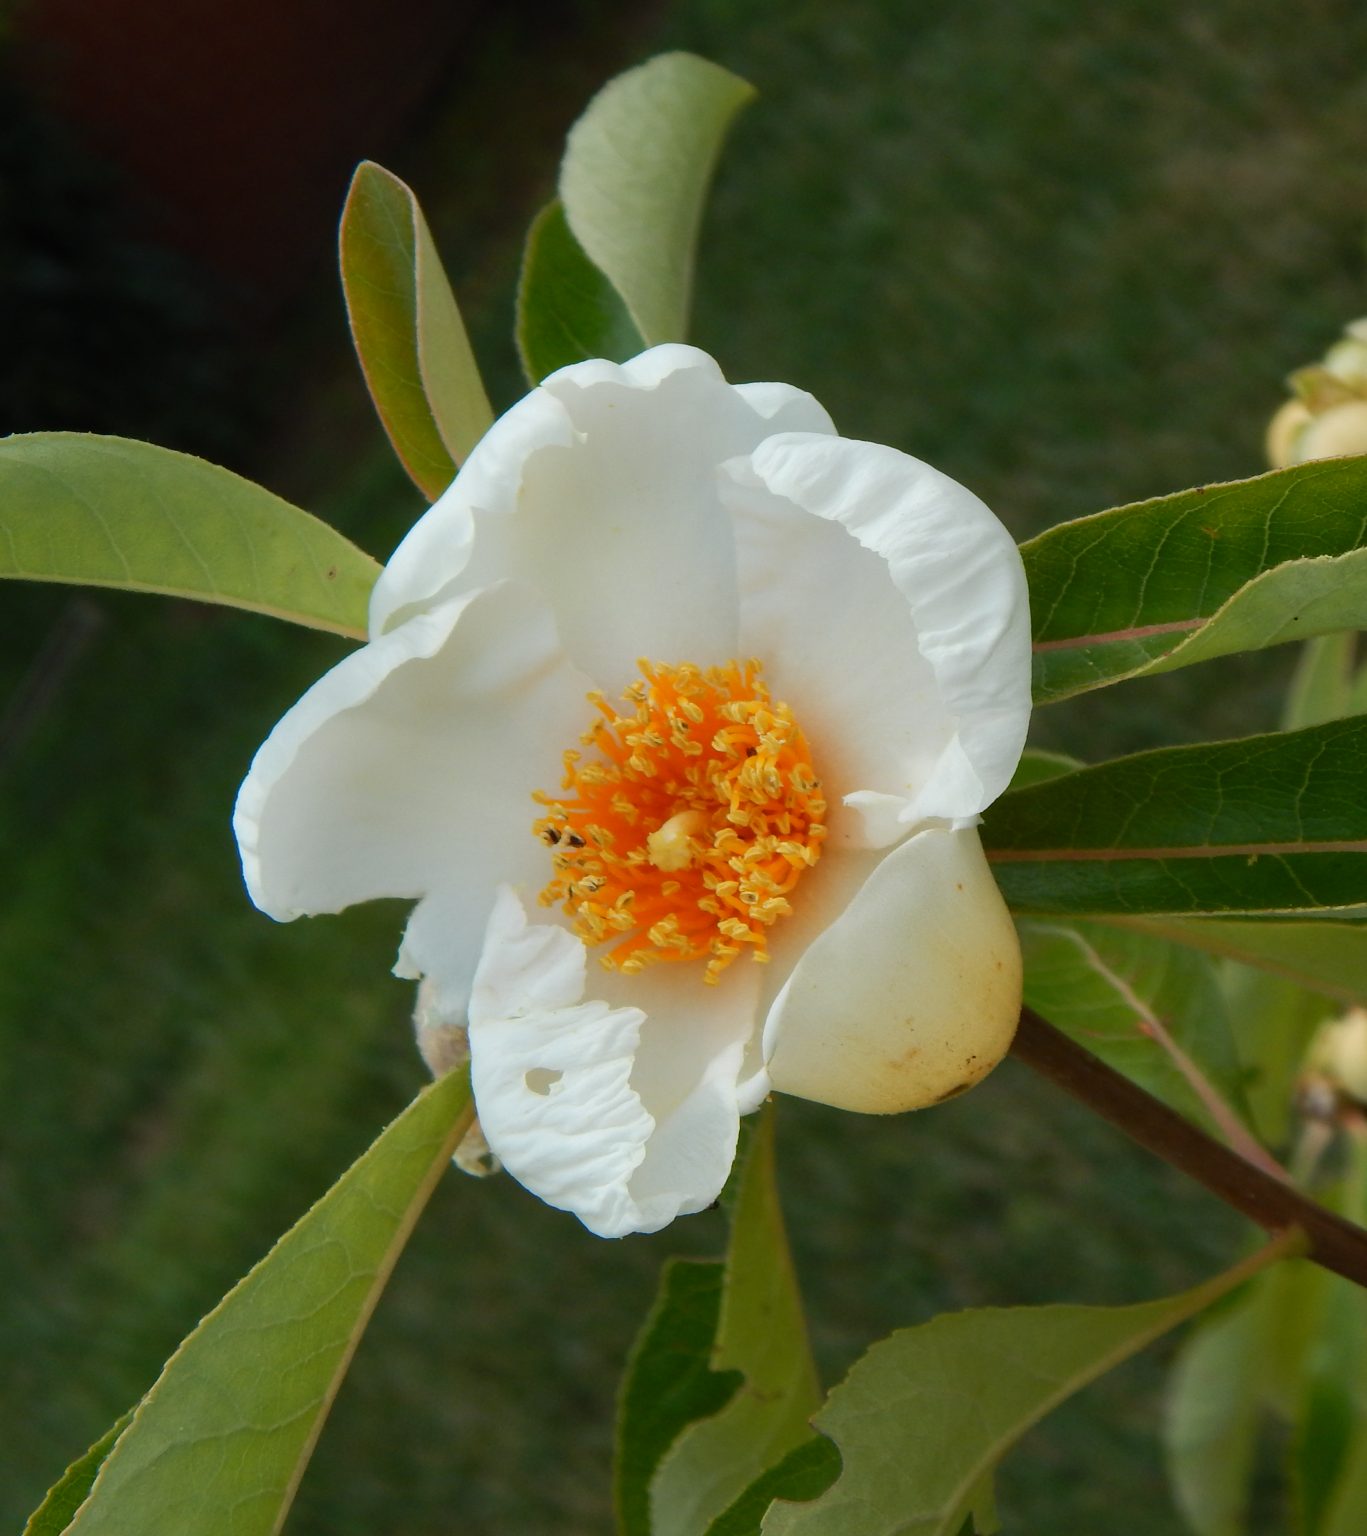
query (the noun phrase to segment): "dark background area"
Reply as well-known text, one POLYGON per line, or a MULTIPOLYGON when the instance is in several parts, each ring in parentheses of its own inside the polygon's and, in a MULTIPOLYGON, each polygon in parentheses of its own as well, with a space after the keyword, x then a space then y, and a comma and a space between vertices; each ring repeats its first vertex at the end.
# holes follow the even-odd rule
MULTIPOLYGON (((321 513, 382 559, 423 505, 390 456, 351 361, 335 271, 335 222, 354 161, 375 157, 411 181, 424 203, 500 406, 519 393, 510 312, 522 231, 552 187, 563 132, 608 75, 667 46, 695 48, 760 87, 725 156, 704 237, 695 335, 736 379, 782 377, 816 392, 848 435, 886 440, 932 461, 980 492, 1020 536, 1099 507, 1259 469, 1262 426, 1282 396, 1282 379, 1367 307, 1363 234, 1367 167, 1367 14, 1349 0, 1126 3, 1101 10, 1045 0, 951 8, 884 0, 776 5, 758 0, 661 0, 646 7, 310 0, 177 6, 41 0, 15 10, 0 47, 0 432, 61 428, 123 433, 204 454, 321 513)), ((148 1386, 174 1344, 409 1099, 424 1075, 409 1044, 407 987, 387 975, 404 914, 393 904, 278 928, 245 901, 227 822, 235 789, 259 740, 343 645, 263 619, 154 600, 8 584, 0 596, 0 1253, 0 1518, 16 1528, 63 1466, 148 1386)), ((603 1244, 507 1182, 452 1177, 439 1187, 359 1353, 290 1522, 296 1533, 598 1531, 606 1527, 613 1384, 664 1255, 715 1249, 718 1219, 697 1217, 653 1238, 603 1244)), ((868 1122, 792 1101, 779 1106, 783 1183, 823 1377, 832 1383, 871 1338, 950 1306, 1139 1299, 1192 1282, 1233 1257, 1244 1235, 1235 1219, 1009 1063, 975 1094, 923 1115, 868 1122)), ((1163 1349, 1103 1380, 1035 1433, 1001 1479, 1007 1529, 1080 1531, 1177 1532, 1156 1445, 1163 1349)), ((1092 759, 1168 740, 1240 734, 1271 724, 1290 657, 1275 654, 1109 691, 1040 718, 1036 739, 1092 759)))

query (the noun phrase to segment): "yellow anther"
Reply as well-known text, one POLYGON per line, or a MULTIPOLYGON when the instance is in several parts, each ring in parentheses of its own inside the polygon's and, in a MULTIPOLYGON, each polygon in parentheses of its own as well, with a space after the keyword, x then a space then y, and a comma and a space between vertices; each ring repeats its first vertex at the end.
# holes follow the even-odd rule
POLYGON ((702 670, 688 663, 673 667, 641 662, 642 679, 626 689, 627 714, 618 714, 598 693, 589 696, 600 717, 582 739, 595 750, 591 760, 572 748, 566 755, 562 796, 536 795, 545 812, 534 829, 551 850, 552 880, 541 894, 543 905, 562 904, 584 942, 608 944, 604 965, 630 975, 656 962, 704 958, 703 979, 712 983, 747 948, 756 960, 767 960, 767 929, 792 910, 788 896, 822 850, 826 806, 805 738, 786 704, 771 702, 755 661, 702 670))

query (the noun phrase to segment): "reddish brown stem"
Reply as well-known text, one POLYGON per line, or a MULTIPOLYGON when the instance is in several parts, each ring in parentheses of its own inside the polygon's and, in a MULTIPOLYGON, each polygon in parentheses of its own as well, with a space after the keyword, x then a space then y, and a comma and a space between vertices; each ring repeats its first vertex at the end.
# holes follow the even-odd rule
POLYGON ((1270 1233, 1299 1228, 1308 1240, 1307 1258, 1367 1288, 1367 1231, 1341 1218, 1244 1159, 1091 1054, 1027 1007, 1023 1011, 1012 1051, 1017 1058, 1100 1115, 1140 1145, 1197 1181, 1212 1193, 1270 1233))

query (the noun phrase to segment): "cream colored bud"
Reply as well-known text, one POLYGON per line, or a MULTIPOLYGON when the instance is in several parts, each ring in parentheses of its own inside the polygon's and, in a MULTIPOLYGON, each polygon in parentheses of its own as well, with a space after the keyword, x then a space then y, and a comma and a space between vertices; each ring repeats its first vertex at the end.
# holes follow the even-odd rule
MULTIPOLYGON (((415 1037, 419 1052, 435 1079, 467 1062, 470 1057, 467 1025, 444 1018, 437 1006, 435 989, 428 977, 418 983, 413 1016, 415 1037)), ((491 1151, 476 1117, 457 1148, 453 1160, 461 1171, 476 1177, 484 1177, 501 1171, 501 1164, 491 1151)))
POLYGON ((1300 437, 1313 418, 1305 403, 1298 399, 1289 399, 1274 415, 1268 427, 1266 437, 1266 452, 1268 460, 1274 468, 1283 468, 1300 461, 1296 454, 1300 437))
POLYGON ((1353 1008, 1341 1017, 1323 1026, 1317 1033, 1307 1058, 1308 1067, 1330 1081, 1336 1087, 1362 1103, 1367 1103, 1367 1009, 1353 1008))
POLYGON ((1295 462, 1303 463, 1326 458, 1367 453, 1367 398, 1341 404, 1313 418, 1297 439, 1295 462))
POLYGON ((1269 461, 1275 469, 1333 457, 1367 453, 1367 319, 1358 319, 1346 326, 1344 336, 1330 347, 1322 361, 1296 370, 1287 379, 1293 395, 1273 416, 1266 433, 1265 446, 1269 461))
POLYGON ((1367 385, 1367 340, 1351 334, 1343 340, 1335 344, 1325 355, 1324 364, 1326 370, 1359 389, 1367 385))

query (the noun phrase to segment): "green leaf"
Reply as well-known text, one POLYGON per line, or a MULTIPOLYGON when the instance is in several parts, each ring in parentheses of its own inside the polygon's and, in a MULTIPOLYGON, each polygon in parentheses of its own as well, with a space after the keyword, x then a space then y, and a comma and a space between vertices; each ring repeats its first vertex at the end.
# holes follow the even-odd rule
POLYGON ((776 1499, 798 1502, 810 1501, 825 1491, 839 1474, 842 1465, 840 1455, 834 1444, 823 1436, 813 1435, 790 1451, 779 1463, 762 1474, 706 1529, 705 1536, 759 1536, 764 1515, 776 1499))
POLYGON ((1300 1414, 1304 1399, 1307 1359, 1324 1327, 1325 1297, 1330 1286, 1353 1287, 1311 1264, 1294 1263, 1263 1272, 1227 1307, 1217 1308, 1196 1324, 1176 1355, 1163 1428, 1165 1452, 1176 1501, 1196 1536, 1241 1536, 1246 1528, 1250 1488, 1262 1412, 1267 1408, 1285 1419, 1300 1414))
POLYGON ((1176 1502, 1196 1536, 1241 1536, 1245 1529, 1249 1495, 1261 1410, 1260 1390, 1263 1368, 1265 1304, 1251 1286, 1235 1305, 1195 1331, 1184 1343, 1174 1365, 1164 1425, 1164 1440, 1167 1464, 1176 1502))
POLYGON ((266 1536, 279 1530, 360 1336, 418 1216, 472 1118, 468 1074, 458 1071, 432 1085, 393 1123, 339 1181, 195 1329, 178 1349, 116 1443, 69 1529, 73 1536, 145 1536, 149 1532, 174 1532, 179 1536, 266 1536))
POLYGON ((1345 1003, 1367 1005, 1367 923, 1322 921, 1308 918, 1291 921, 1262 918, 1242 920, 1151 917, 1111 918, 1104 920, 1265 970, 1297 985, 1345 1003))
POLYGON ((761 1525, 765 1536, 953 1536, 982 1492, 982 1480, 1027 1430, 1063 1400, 1288 1252, 1289 1242, 1283 1238, 1215 1279, 1179 1295, 1124 1308, 1063 1306, 967 1311, 898 1332, 872 1347, 830 1396, 813 1423, 837 1444, 844 1469, 827 1491, 810 1503, 773 1505, 761 1525))
POLYGON ((1304 644, 1289 690, 1281 724, 1284 729, 1297 729, 1337 719, 1356 712, 1353 699, 1356 632, 1338 632, 1317 637, 1304 644))
POLYGON ((532 222, 525 246, 517 300, 516 339, 525 375, 533 386, 559 368, 593 357, 623 361, 644 350, 644 341, 612 285, 590 261, 568 227, 561 202, 557 198, 545 206, 532 222))
POLYGON ((400 461, 429 500, 435 500, 453 479, 456 469, 492 423, 493 415, 459 310, 416 197, 403 181, 368 160, 357 167, 342 215, 339 249, 342 283, 355 347, 373 401, 400 461))
POLYGON ((1026 749, 1023 753, 1008 788, 1015 789, 1027 788, 1074 771, 1083 765, 1079 760, 1064 754, 1038 749, 1026 749))
POLYGON ((623 1536, 651 1536, 650 1483, 666 1452, 688 1424, 717 1412, 733 1397, 744 1379, 739 1371, 713 1372, 710 1364, 722 1300, 724 1264, 673 1259, 664 1266, 658 1297, 633 1349, 619 1394, 614 1493, 618 1527, 623 1536))
POLYGON ((1194 662, 1336 630, 1367 626, 1367 458, 1315 462, 1242 481, 1190 490, 1057 526, 1021 547, 1031 591, 1035 644, 1035 698, 1043 704, 1127 678, 1174 669, 1194 662))
POLYGON ((1300 731, 1148 752, 1083 769, 1001 797, 989 810, 983 830, 985 846, 1008 904, 1021 913, 1217 915, 1312 912, 1360 907, 1367 895, 1367 717, 1357 716, 1300 731))
MULTIPOLYGON (((1367 1291, 1337 1275, 1325 1276, 1318 1325, 1305 1357, 1303 1389, 1291 1451, 1298 1530, 1316 1536, 1334 1521, 1341 1521, 1346 1496, 1339 1492, 1356 1475, 1354 1467, 1367 1440, 1367 1291)), ((1333 1208, 1359 1226, 1367 1215, 1367 1142, 1360 1132, 1348 1135, 1346 1176, 1333 1208)), ((1348 1488, 1347 1501, 1360 1509, 1363 1490, 1348 1488)))
POLYGON ((687 1426, 662 1460, 651 1485, 651 1529, 655 1536, 694 1536, 731 1505, 758 1476, 811 1436, 809 1420, 820 1399, 796 1281, 782 1221, 775 1179, 772 1102, 761 1113, 740 1167, 731 1214, 731 1234, 712 1361, 714 1371, 741 1374, 745 1387, 712 1416, 687 1426))
POLYGON ((1243 1106, 1240 1067, 1218 983, 1210 962, 1200 955, 1148 935, 1093 923, 1060 924, 1026 921, 1019 925, 1025 968, 1025 1002, 1101 1058, 1186 1115, 1217 1131, 1206 1103, 1183 1066, 1188 1063, 1228 1106, 1243 1106))
POLYGON ((683 340, 686 336, 698 236, 706 194, 725 135, 736 113, 754 97, 753 87, 721 67, 687 53, 667 53, 619 76, 596 95, 569 135, 558 186, 569 228, 589 259, 611 282, 647 344, 683 340))
POLYGON ((1286 1146, 1290 1140, 1297 1085, 1303 1071, 1305 1054, 1318 1027, 1337 1011, 1333 1002, 1281 978, 1242 964, 1226 962, 1222 978, 1228 1016, 1237 1021, 1236 1044, 1245 1068, 1245 1097, 1260 1140, 1269 1147, 1286 1146))
POLYGON ((42 1503, 24 1526, 23 1536, 59 1536, 66 1531, 74 1515, 88 1496, 95 1477, 124 1429, 132 1418, 132 1410, 126 1413, 77 1460, 68 1467, 61 1478, 48 1492, 42 1503))
POLYGON ((151 592, 238 607, 355 638, 366 639, 367 600, 380 567, 330 526, 242 477, 189 455, 131 440, 73 433, 38 433, 0 439, 0 576, 151 592))

